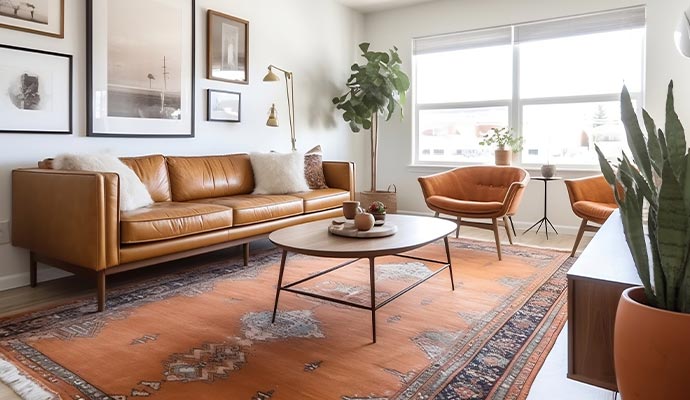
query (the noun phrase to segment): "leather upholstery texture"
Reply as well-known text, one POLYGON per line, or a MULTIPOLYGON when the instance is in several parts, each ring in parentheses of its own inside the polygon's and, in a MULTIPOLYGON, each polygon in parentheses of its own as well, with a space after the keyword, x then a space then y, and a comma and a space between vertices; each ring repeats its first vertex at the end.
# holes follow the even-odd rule
POLYGON ((233 213, 233 226, 240 226, 269 221, 290 216, 302 214, 304 210, 302 199, 289 195, 235 195, 235 196, 196 200, 197 202, 222 206, 231 208, 233 213))
POLYGON ((579 217, 599 224, 603 224, 613 211, 618 208, 614 197, 613 190, 602 175, 595 176, 576 179, 565 180, 573 212, 579 217))
POLYGON ((100 270, 119 264, 119 178, 117 174, 92 172, 43 169, 22 169, 12 171, 12 245, 30 249, 35 252, 70 264, 94 270, 100 270))
POLYGON ((168 176, 168 171, 165 157, 161 155, 152 155, 148 156, 119 158, 122 162, 133 170, 146 187, 154 202, 164 202, 171 201, 171 195, 170 182, 168 176))
POLYGON ((251 163, 248 154, 235 154, 233 155, 189 157, 167 157, 168 166, 172 191, 172 200, 178 202, 190 201, 201 199, 247 194, 251 193, 254 189, 254 181, 251 163))
POLYGON ((211 204, 180 203, 174 202, 159 202, 147 207, 121 212, 121 242, 125 244, 149 242, 176 238, 231 227, 233 220, 233 210, 228 208, 211 204))
POLYGON ((304 213, 310 213, 340 207, 344 201, 350 201, 350 192, 340 189, 327 188, 329 189, 318 189, 307 192, 291 194, 304 200, 304 213))
POLYGON ((329 188, 335 188, 345 190, 350 192, 350 200, 354 200, 355 176, 355 164, 351 162, 337 161, 323 161, 322 165, 323 167, 326 183, 329 188))
POLYGON ((523 193, 529 180, 529 175, 524 169, 516 167, 492 166, 471 166, 458 168, 418 179, 427 205, 430 209, 446 214, 472 218, 495 218, 513 215, 517 210, 523 193))

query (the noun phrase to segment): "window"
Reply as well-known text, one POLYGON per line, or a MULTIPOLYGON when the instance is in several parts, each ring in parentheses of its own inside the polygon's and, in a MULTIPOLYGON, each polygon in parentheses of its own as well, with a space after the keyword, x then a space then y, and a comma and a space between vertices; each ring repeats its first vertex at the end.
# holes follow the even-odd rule
POLYGON ((492 162, 494 149, 479 146, 480 139, 494 127, 512 126, 515 134, 524 137, 524 147, 520 157, 523 164, 541 164, 548 163, 576 167, 598 165, 594 144, 613 157, 625 146, 625 132, 620 121, 619 98, 623 83, 627 86, 636 104, 641 105, 644 69, 644 8, 637 7, 591 15, 416 39, 414 43, 414 69, 416 134, 414 163, 419 164, 447 164, 467 162, 492 162))

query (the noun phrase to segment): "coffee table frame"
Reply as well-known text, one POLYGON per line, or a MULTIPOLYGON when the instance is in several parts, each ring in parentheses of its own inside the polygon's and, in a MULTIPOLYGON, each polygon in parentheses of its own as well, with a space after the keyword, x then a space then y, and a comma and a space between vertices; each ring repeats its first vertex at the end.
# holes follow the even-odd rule
MULTIPOLYGON (((286 291, 310 297, 371 311, 372 335, 373 343, 376 343, 376 311, 416 287, 437 275, 447 269, 449 270, 452 290, 455 291, 448 236, 443 237, 445 247, 446 261, 442 261, 413 256, 404 254, 385 254, 381 256, 393 256, 416 260, 436 264, 442 264, 441 268, 435 271, 418 281, 410 285, 401 291, 391 296, 380 303, 376 305, 375 276, 375 260, 376 256, 367 257, 369 261, 369 274, 371 297, 370 305, 365 305, 336 298, 326 296, 301 290, 294 288, 296 286, 352 264, 365 258, 353 259, 307 277, 285 285, 283 285, 283 279, 288 253, 288 249, 283 249, 282 254, 278 281, 272 318, 272 323, 276 322, 275 321, 280 293, 282 291, 286 291)), ((416 248, 423 247, 429 243, 420 245, 416 248)), ((332 258, 341 258, 334 255, 332 258)))

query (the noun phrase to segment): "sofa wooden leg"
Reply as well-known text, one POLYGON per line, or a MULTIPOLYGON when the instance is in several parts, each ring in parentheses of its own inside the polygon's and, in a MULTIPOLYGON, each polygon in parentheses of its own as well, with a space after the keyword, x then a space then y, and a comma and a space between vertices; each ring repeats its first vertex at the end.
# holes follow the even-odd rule
POLYGON ((101 312, 105 310, 106 300, 106 275, 105 270, 101 270, 96 272, 97 286, 97 296, 98 312, 101 312))
POLYGON ((30 266, 30 286, 32 287, 36 287, 37 285, 37 262, 36 260, 33 252, 30 252, 30 260, 29 258, 30 266))
POLYGON ((243 260, 244 266, 248 266, 250 250, 249 245, 249 243, 245 243, 242 245, 243 253, 243 260))
POLYGON ((571 254, 571 257, 574 257, 578 247, 580 243, 587 226, 588 222, 588 220, 583 218, 578 232, 576 238, 571 254))
POLYGON ((510 244, 513 245, 513 239, 511 233, 509 223, 510 225, 510 221, 509 221, 507 216, 504 216, 503 219, 504 225, 509 241, 510 244))
POLYGON ((457 222, 456 235, 456 239, 459 238, 459 231, 461 224, 461 217, 457 217, 457 222))
POLYGON ((499 261, 502 260, 501 249, 499 234, 498 223, 496 218, 492 218, 493 229, 496 245, 498 256, 499 261))

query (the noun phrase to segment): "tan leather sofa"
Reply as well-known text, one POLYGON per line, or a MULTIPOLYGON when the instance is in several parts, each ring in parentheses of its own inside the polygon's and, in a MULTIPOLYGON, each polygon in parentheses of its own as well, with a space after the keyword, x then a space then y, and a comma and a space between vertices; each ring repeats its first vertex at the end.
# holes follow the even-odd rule
POLYGON ((113 173, 56 170, 44 168, 14 170, 12 174, 12 244, 30 250, 31 286, 37 283, 36 271, 38 261, 72 272, 95 275, 98 288, 98 311, 105 309, 105 280, 107 275, 242 244, 244 248, 244 261, 247 266, 250 241, 266 237, 270 232, 290 225, 342 215, 342 201, 354 199, 354 163, 324 161, 323 168, 328 188, 288 195, 253 195, 254 181, 251 163, 248 154, 235 154, 223 156, 171 157, 156 155, 121 159, 139 175, 156 204, 136 210, 121 212, 119 208, 119 176, 113 173))

